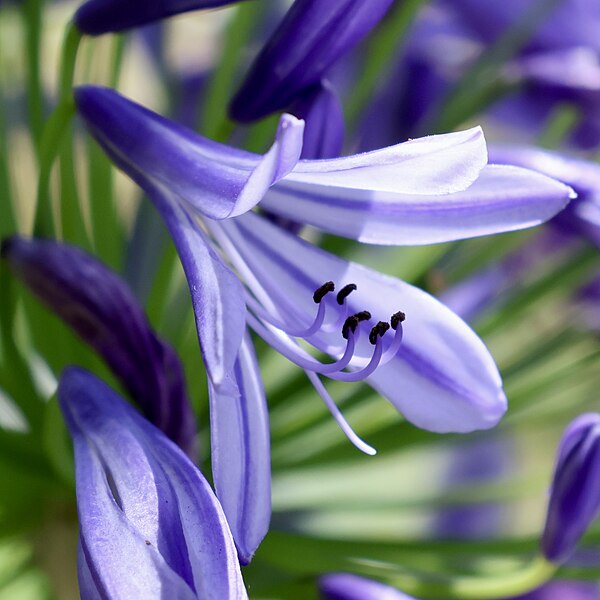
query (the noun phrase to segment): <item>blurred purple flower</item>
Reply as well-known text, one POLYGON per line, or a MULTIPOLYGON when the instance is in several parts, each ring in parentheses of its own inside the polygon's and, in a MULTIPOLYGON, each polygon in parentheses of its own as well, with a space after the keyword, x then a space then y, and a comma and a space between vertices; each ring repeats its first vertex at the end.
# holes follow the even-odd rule
POLYGON ((74 16, 74 21, 81 32, 90 35, 97 35, 109 32, 117 32, 143 25, 182 13, 202 9, 210 9, 235 3, 242 0, 88 0, 79 7, 74 16))
POLYGON ((186 393, 183 369, 174 349, 156 336, 137 301, 123 280, 96 259, 76 247, 48 240, 30 239, 14 236, 3 241, 1 251, 11 270, 39 299, 49 307, 85 341, 98 352, 141 408, 148 419, 192 457, 196 455, 196 428, 194 415, 186 393))
POLYGON ((80 528, 80 544, 78 562, 80 592, 84 600, 100 598, 123 599, 143 598, 149 600, 162 598, 232 600, 247 598, 231 534, 221 507, 212 490, 200 472, 178 448, 127 404, 111 389, 89 372, 72 367, 63 372, 58 391, 59 401, 74 442, 76 473, 76 488, 80 528))
POLYGON ((233 118, 241 122, 253 121, 287 107, 309 88, 317 84, 334 62, 359 43, 384 16, 394 0, 372 0, 368 3, 361 0, 296 0, 278 28, 256 58, 244 82, 232 101, 230 111, 233 118))
MULTIPOLYGON (((215 488, 223 503, 243 562, 248 562, 261 537, 256 523, 268 523, 268 490, 269 449, 264 396, 249 341, 243 343, 247 324, 287 358, 302 367, 348 436, 365 451, 374 452, 349 428, 323 385, 320 376, 343 381, 368 381, 416 425, 438 432, 464 432, 496 425, 507 404, 495 364, 482 342, 464 322, 429 295, 405 283, 328 254, 251 211, 259 202, 273 214, 363 241, 384 244, 424 244, 511 230, 538 224, 562 208, 571 194, 571 189, 539 174, 515 167, 486 166, 486 144, 479 129, 416 140, 363 155, 321 160, 301 160, 303 122, 284 114, 274 144, 264 157, 209 141, 121 97, 111 90, 86 86, 76 91, 77 108, 92 134, 116 164, 145 190, 163 217, 176 244, 189 283, 202 353, 210 382, 212 398, 227 398, 236 419, 211 415, 215 488), (332 357, 333 362, 322 363, 306 351, 299 340, 332 357), (405 329, 401 309, 408 315, 405 329), (220 440, 239 440, 233 446, 220 440)), ((223 400, 212 401, 213 412, 222 410, 223 400)))
POLYGON ((541 547, 544 555, 550 562, 561 563, 570 557, 580 539, 600 511, 600 414, 590 413, 580 416, 571 423, 564 432, 558 451, 545 526, 541 542, 541 547))
POLYGON ((323 600, 417 600, 413 597, 407 595, 392 587, 370 579, 347 573, 333 573, 321 577, 318 584, 320 593, 323 600))

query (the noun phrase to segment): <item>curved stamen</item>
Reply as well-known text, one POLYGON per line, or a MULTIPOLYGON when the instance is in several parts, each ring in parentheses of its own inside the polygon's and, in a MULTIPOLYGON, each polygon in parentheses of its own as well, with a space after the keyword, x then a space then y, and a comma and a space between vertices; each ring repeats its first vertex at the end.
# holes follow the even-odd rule
POLYGON ((382 337, 389 330, 390 326, 387 322, 379 321, 372 329, 369 335, 369 340, 372 345, 375 345, 378 337, 382 337))
POLYGON ((331 414, 351 443, 358 449, 371 456, 376 454, 376 450, 361 439, 353 430, 342 414, 316 373, 310 371, 306 371, 307 376, 319 394, 329 410, 331 414))
POLYGON ((340 359, 331 363, 323 363, 313 357, 300 346, 291 338, 278 328, 268 323, 264 323, 251 313, 247 313, 247 322, 263 339, 284 356, 296 364, 304 369, 332 376, 331 374, 336 373, 348 366, 353 357, 355 349, 356 335, 352 333, 349 337, 345 351, 340 359))
POLYGON ((357 284, 351 283, 344 286, 338 293, 336 297, 337 304, 343 307, 343 309, 340 313, 338 318, 334 323, 328 324, 324 324, 321 329, 325 332, 329 333, 340 329, 348 317, 349 309, 346 299, 351 293, 357 289, 357 284))
POLYGON ((324 297, 329 293, 335 291, 335 286, 332 281, 328 281, 316 290, 313 295, 313 299, 315 303, 319 304, 324 297))
POLYGON ((368 364, 363 368, 359 370, 351 372, 341 372, 328 374, 328 377, 339 381, 350 382, 356 382, 361 381, 371 375, 376 370, 380 363, 383 353, 383 346, 382 337, 378 336, 376 342, 373 354, 368 364))
POLYGON ((403 337, 403 331, 402 322, 398 320, 394 320, 394 314, 392 317, 392 328, 395 329, 395 334, 392 342, 385 352, 382 358, 382 364, 385 364, 391 360, 398 352, 400 348, 403 337))
POLYGON ((262 320, 281 330, 291 336, 296 337, 305 338, 311 336, 321 329, 326 312, 326 302, 320 302, 318 308, 317 313, 311 325, 301 328, 294 328, 289 324, 279 320, 274 317, 267 312, 254 297, 247 293, 246 298, 247 306, 262 320))

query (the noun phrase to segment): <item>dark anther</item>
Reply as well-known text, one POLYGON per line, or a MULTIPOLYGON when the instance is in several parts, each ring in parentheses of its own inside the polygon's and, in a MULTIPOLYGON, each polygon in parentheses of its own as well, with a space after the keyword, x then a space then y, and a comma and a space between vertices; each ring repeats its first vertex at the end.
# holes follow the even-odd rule
POLYGON ((354 333, 359 323, 359 320, 356 315, 352 315, 346 319, 343 325, 342 330, 342 335, 344 339, 348 339, 349 332, 350 330, 354 333))
POLYGON ((368 311, 364 310, 359 312, 354 315, 358 320, 359 322, 364 321, 371 319, 372 314, 368 311))
POLYGON ((331 292, 335 291, 335 286, 332 281, 328 281, 321 286, 315 291, 313 295, 313 299, 315 303, 319 304, 326 295, 331 292))
POLYGON ((397 329, 398 325, 404 321, 405 319, 405 315, 402 311, 398 311, 398 312, 392 315, 390 320, 391 324, 391 327, 395 330, 397 329))
POLYGON ((389 330, 390 326, 387 322, 379 321, 371 330, 369 336, 369 340, 371 344, 375 345, 377 341, 378 336, 384 337, 382 336, 389 330))
POLYGON ((336 298, 339 305, 343 305, 345 299, 349 294, 357 289, 357 285, 352 283, 343 287, 338 293, 336 298))

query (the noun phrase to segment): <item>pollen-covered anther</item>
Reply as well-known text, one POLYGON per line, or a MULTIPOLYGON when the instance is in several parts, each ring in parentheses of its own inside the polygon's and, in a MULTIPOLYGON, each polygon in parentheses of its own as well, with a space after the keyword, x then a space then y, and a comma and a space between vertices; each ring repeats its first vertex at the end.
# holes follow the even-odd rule
POLYGON ((392 329, 396 330, 399 324, 405 321, 406 315, 401 311, 399 311, 394 314, 391 317, 390 321, 392 329))
POLYGON ((344 286, 338 293, 336 297, 337 302, 340 306, 344 304, 345 299, 354 291, 358 288, 355 283, 351 283, 344 286))
POLYGON ((369 340, 372 345, 376 345, 378 337, 383 337, 390 328, 390 326, 387 322, 379 321, 371 330, 369 336, 369 340))
POLYGON ((315 291, 313 295, 313 299, 315 303, 319 304, 327 294, 335 290, 335 286, 332 281, 328 281, 321 286, 315 291))
POLYGON ((348 339, 348 335, 350 330, 354 333, 359 323, 363 321, 369 320, 371 317, 371 313, 365 310, 366 311, 361 311, 347 318, 344 323, 342 329, 342 335, 344 339, 348 339))
POLYGON ((356 315, 352 315, 346 319, 343 325, 342 330, 342 335, 344 339, 348 339, 348 337, 350 330, 354 333, 360 321, 359 320, 356 315))

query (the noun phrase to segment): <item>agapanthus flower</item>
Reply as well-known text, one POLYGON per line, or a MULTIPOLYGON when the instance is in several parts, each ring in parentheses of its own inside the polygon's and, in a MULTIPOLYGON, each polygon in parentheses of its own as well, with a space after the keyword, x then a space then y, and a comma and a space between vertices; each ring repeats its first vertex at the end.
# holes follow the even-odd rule
POLYGON ((90 35, 98 35, 109 32, 116 32, 140 26, 182 13, 202 9, 210 9, 236 3, 242 0, 86 0, 76 12, 73 19, 80 32, 90 35))
MULTIPOLYGON (((259 203, 276 215, 363 241, 382 244, 424 244, 512 230, 537 224, 561 210, 571 194, 570 188, 541 175, 517 167, 487 166, 485 142, 480 129, 419 139, 371 153, 327 160, 300 160, 303 123, 290 115, 282 116, 274 144, 263 157, 207 140, 127 100, 112 90, 85 86, 75 92, 78 110, 92 134, 113 160, 145 190, 163 216, 177 248, 187 276, 212 397, 226 397, 238 419, 212 418, 213 453, 219 456, 214 474, 216 489, 231 523, 243 512, 249 520, 232 531, 239 548, 250 521, 265 521, 265 508, 252 500, 269 494, 245 487, 259 480, 266 486, 269 477, 249 475, 248 464, 268 464, 268 433, 249 422, 253 415, 266 415, 260 380, 245 332, 246 324, 286 357, 302 367, 346 433, 365 451, 373 451, 350 430, 328 393, 320 377, 350 382, 366 380, 416 425, 436 432, 463 432, 495 426, 507 407, 496 365, 482 342, 466 324, 432 297, 417 288, 329 254, 250 210, 259 203), (308 352, 304 344, 331 357, 332 362, 323 362, 308 352), (238 439, 239 445, 223 447, 219 439, 238 439), (245 491, 225 500, 229 486, 245 491)), ((240 550, 241 560, 249 560, 251 547, 240 550)), ((212 402, 212 410, 222 411, 223 401, 212 402)))
POLYGON ((74 246, 53 241, 14 236, 3 241, 1 253, 13 273, 45 304, 73 329, 81 338, 98 352, 141 408, 148 419, 192 457, 196 454, 196 428, 194 414, 187 396, 183 368, 173 348, 158 337, 152 329, 142 309, 125 282, 111 270, 89 254, 74 246))
POLYGON ((392 587, 374 580, 347 573, 334 573, 321 577, 319 581, 319 590, 323 600, 416 600, 415 598, 404 593, 392 587))
POLYGON ((368 34, 371 29, 382 19, 392 4, 394 0, 373 0, 366 2, 359 0, 296 0, 275 32, 265 45, 253 63, 241 87, 231 102, 230 111, 233 118, 242 122, 253 121, 287 107, 305 91, 318 84, 329 68, 368 34))
POLYGON ((570 557, 580 539, 600 511, 600 414, 590 413, 579 416, 568 426, 563 435, 559 446, 541 546, 544 555, 550 562, 561 563, 570 557))
POLYGON ((232 600, 247 598, 230 530, 220 505, 207 481, 181 450, 102 382, 89 372, 73 367, 63 372, 58 391, 59 401, 74 443, 76 474, 76 489, 80 528, 80 541, 78 557, 78 573, 81 595, 84 600, 101 598, 158 600, 162 598, 232 600))

